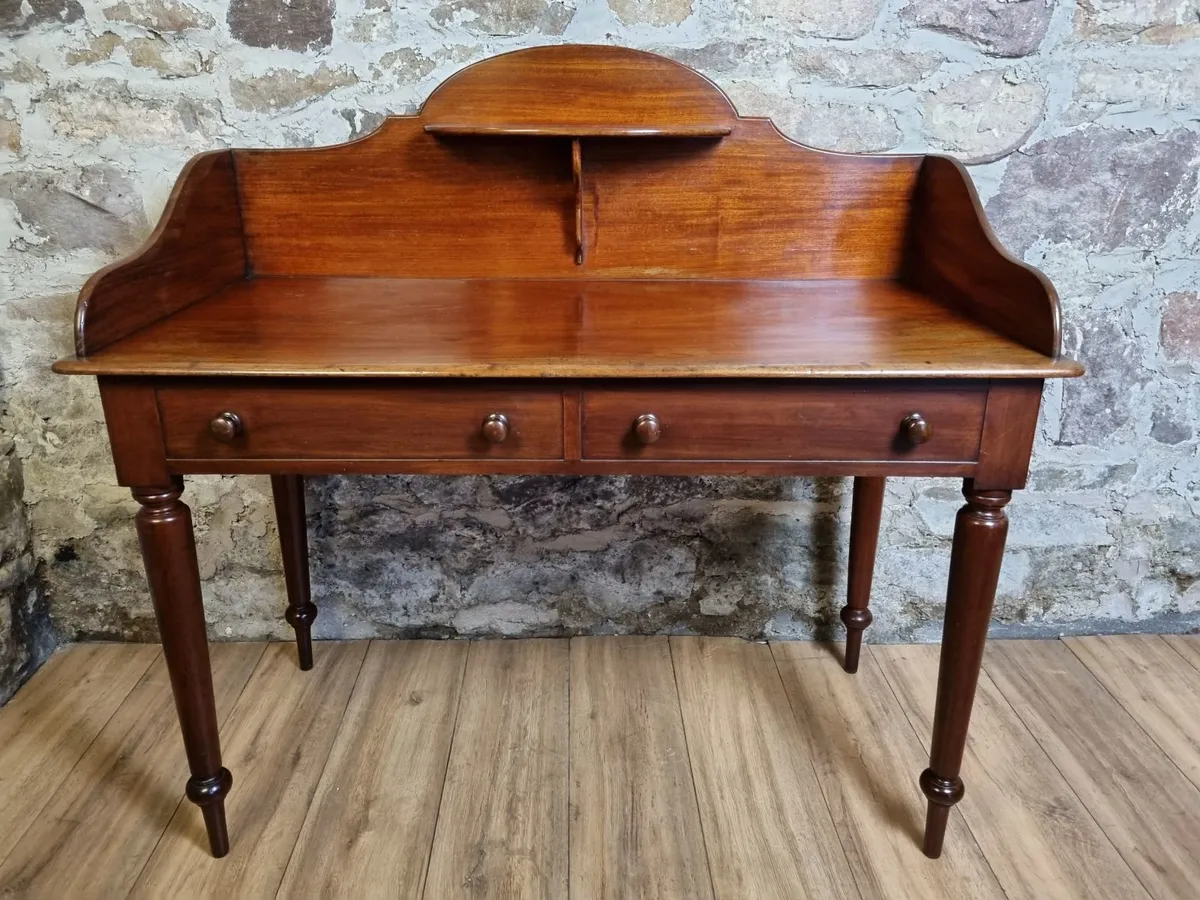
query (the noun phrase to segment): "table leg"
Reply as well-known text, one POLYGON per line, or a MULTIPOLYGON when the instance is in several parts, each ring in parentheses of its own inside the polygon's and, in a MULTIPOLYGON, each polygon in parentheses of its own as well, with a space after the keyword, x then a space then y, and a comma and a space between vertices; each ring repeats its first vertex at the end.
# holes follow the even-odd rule
POLYGON ((962 490, 967 502, 957 515, 952 549, 929 768, 920 775, 920 787, 928 799, 923 851, 930 859, 940 857, 950 809, 963 797, 964 787, 959 775, 980 667, 1009 524, 1004 509, 1011 497, 1010 490, 976 490, 972 480, 967 479, 962 490))
POLYGON ((288 602, 285 618, 295 631, 300 667, 303 671, 313 668, 311 626, 317 615, 317 609, 311 600, 303 475, 273 475, 271 479, 282 554, 288 602))
POLYGON ((840 616, 847 629, 844 668, 848 673, 855 673, 858 668, 863 632, 873 621, 869 603, 886 479, 878 476, 854 478, 849 555, 847 605, 842 608, 840 616))
POLYGON ((213 856, 222 858, 230 849, 223 802, 232 785, 232 775, 222 765, 203 605, 190 509, 179 499, 183 489, 182 479, 175 478, 169 485, 133 488, 132 494, 141 505, 135 521, 191 774, 186 786, 186 797, 201 807, 213 856))

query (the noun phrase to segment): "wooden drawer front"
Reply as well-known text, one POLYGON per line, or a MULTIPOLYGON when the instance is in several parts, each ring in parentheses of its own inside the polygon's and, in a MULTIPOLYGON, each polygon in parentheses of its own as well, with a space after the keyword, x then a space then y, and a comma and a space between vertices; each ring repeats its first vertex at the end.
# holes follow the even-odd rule
POLYGON ((863 460, 969 461, 977 458, 987 390, 985 385, 873 387, 867 383, 836 385, 770 385, 758 388, 713 386, 691 389, 611 389, 585 392, 583 403, 583 458, 590 459, 629 458, 695 460, 863 460), (929 441, 917 446, 901 436, 901 421, 912 412, 920 413, 933 429, 929 441), (633 433, 635 420, 646 413, 656 416, 662 435, 654 443, 642 444, 633 433))
POLYGON ((410 387, 382 384, 377 386, 290 384, 277 382, 261 387, 231 386, 164 386, 157 390, 168 456, 175 459, 389 459, 466 459, 470 458, 559 459, 563 457, 562 402, 560 390, 495 389, 480 387, 410 387), (213 418, 231 411, 241 421, 241 433, 228 442, 219 441, 209 429, 213 418), (502 443, 491 443, 482 436, 482 422, 494 412, 505 415, 510 431, 502 443))

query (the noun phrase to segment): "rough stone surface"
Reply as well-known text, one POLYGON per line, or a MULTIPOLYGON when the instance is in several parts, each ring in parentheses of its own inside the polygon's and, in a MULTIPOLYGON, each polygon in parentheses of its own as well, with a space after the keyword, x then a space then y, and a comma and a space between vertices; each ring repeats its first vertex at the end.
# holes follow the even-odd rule
POLYGON ((302 51, 329 46, 332 40, 334 7, 334 0, 230 0, 227 19, 232 37, 248 45, 258 47, 273 47, 302 51))
POLYGON ((1021 57, 1036 52, 1045 37, 1054 11, 1052 0, 957 0, 953 3, 942 0, 913 0, 902 9, 901 17, 904 21, 974 43, 990 55, 1002 57, 1021 57))
POLYGON ((1036 82, 1016 80, 1009 72, 990 70, 972 74, 943 86, 929 95, 922 109, 925 131, 932 146, 956 156, 968 163, 990 162, 1004 157, 1022 145, 1042 120, 1046 90, 1036 82))
MULTIPOLYGON (((996 633, 1019 635, 1200 627, 1200 266, 1198 42, 1194 0, 1083 0, 1050 8, 1043 0, 985 2, 754 0, 203 0, 0 0, 0 698, 7 694, 53 644, 47 609, 64 637, 155 638, 127 490, 115 485, 95 384, 50 375, 47 361, 70 353, 73 301, 86 276, 142 241, 157 218, 180 168, 192 153, 223 146, 314 146, 368 133, 388 114, 414 111, 437 83, 463 66, 497 52, 554 40, 615 43, 659 51, 707 73, 748 114, 771 114, 787 134, 812 145, 843 150, 948 151, 974 159, 975 180, 1000 239, 1050 274, 1062 298, 1065 348, 1090 366, 1087 379, 1048 385, 1029 486, 1012 501, 1010 542, 997 601, 996 633)), ((323 478, 308 484, 318 634, 327 637, 659 631, 789 637, 838 636, 846 568, 849 484, 842 479, 654 478, 323 478)), ((284 638, 283 583, 266 477, 189 478, 210 631, 217 638, 284 638)), ((961 495, 951 480, 892 480, 876 572, 874 640, 938 639, 950 536, 961 495)))

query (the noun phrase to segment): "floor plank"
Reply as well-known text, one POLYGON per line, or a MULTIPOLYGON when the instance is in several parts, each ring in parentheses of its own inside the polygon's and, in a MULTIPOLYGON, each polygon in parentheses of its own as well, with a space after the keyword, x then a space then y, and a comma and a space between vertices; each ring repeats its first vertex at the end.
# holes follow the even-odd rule
POLYGON ((282 897, 393 897, 414 898, 421 897, 456 717, 468 644, 452 641, 372 642, 278 894, 282 897))
POLYGON ((973 837, 958 814, 951 815, 945 856, 936 861, 925 858, 920 849, 925 812, 925 799, 916 786, 916 776, 927 764, 927 755, 880 670, 870 656, 855 676, 845 672, 840 661, 829 657, 814 658, 788 642, 772 643, 773 653, 848 859, 863 898, 901 899, 939 897, 1003 899, 1005 895, 973 837))
POLYGON ((1196 853, 1200 824, 1200 793, 1063 643, 1042 641, 1007 641, 990 644, 984 665, 1006 700, 1019 715, 1151 895, 1162 899, 1194 897, 1195 885, 1200 882, 1200 854, 1196 853))
POLYGON ((234 776, 234 785, 226 804, 232 847, 231 855, 219 860, 210 857, 199 810, 189 803, 181 804, 136 885, 133 896, 156 898, 183 896, 194 898, 265 897, 275 895, 332 745, 367 648, 366 642, 322 642, 316 647, 314 669, 306 673, 298 670, 293 644, 269 644, 232 712, 223 733, 224 761, 234 776))
POLYGON ((562 900, 568 891, 569 717, 569 648, 566 640, 482 641, 470 645, 461 701, 424 896, 430 900, 485 897, 518 900, 562 900))
POLYGON ((730 638, 672 638, 670 643, 716 900, 747 898, 790 900, 859 897, 798 726, 768 646, 730 638))
MULTIPOLYGON (((980 676, 963 769, 966 792, 959 809, 1011 900, 1149 900, 1145 890, 1050 759, 984 671, 980 676)), ((935 646, 875 646, 869 651, 882 670, 926 751, 932 730, 940 648, 935 646)), ((948 841, 947 855, 955 851, 948 841)))
POLYGON ((1120 635, 1070 638, 1063 641, 1196 787, 1200 789, 1200 673, 1169 644, 1157 635, 1120 635))
MULTIPOLYGON (((165 661, 160 655, 136 685, 0 868, 0 885, 23 896, 52 898, 75 897, 118 897, 127 895, 183 798, 187 766, 165 661)), ((265 644, 221 643, 210 647, 218 721, 224 721, 264 651, 265 644)))
POLYGON ((124 700, 161 652, 157 645, 85 643, 61 649, 0 710, 0 861, 8 855, 124 700))
POLYGON ((1200 672, 1200 635, 1189 634, 1185 635, 1174 634, 1172 635, 1164 635, 1163 638, 1167 643, 1196 669, 1200 672))
POLYGON ((571 762, 570 895, 577 898, 667 900, 712 900, 712 890, 667 637, 579 637, 571 640, 571 762))

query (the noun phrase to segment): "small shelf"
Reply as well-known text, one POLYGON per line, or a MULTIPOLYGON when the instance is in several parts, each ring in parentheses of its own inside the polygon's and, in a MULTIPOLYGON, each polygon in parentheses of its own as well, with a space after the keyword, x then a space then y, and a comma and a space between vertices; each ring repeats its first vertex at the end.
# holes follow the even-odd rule
POLYGON ((446 123, 434 122, 424 125, 425 132, 437 135, 472 136, 527 136, 581 138, 612 137, 639 138, 719 138, 729 135, 733 129, 731 125, 718 123, 708 124, 674 124, 662 126, 611 125, 541 124, 488 125, 465 123, 446 123))

